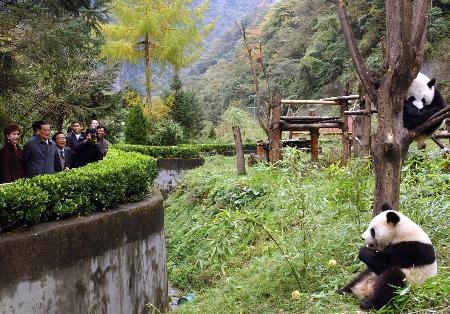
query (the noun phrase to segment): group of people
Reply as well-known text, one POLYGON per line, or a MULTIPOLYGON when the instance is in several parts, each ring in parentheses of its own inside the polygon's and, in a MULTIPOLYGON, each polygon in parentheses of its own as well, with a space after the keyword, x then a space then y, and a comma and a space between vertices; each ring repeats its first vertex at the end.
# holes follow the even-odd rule
POLYGON ((8 125, 4 130, 5 144, 0 151, 0 183, 5 183, 12 182, 21 178, 32 177, 43 174, 49 174, 83 166, 89 163, 100 160, 107 154, 109 143, 106 137, 106 130, 104 126, 100 125, 98 120, 92 120, 90 127, 83 132, 80 121, 73 121, 70 126, 66 135, 62 132, 58 131, 50 138, 51 130, 50 123, 40 120, 32 123, 33 135, 27 142, 22 149, 19 144, 20 138, 22 134, 22 130, 19 125, 15 124, 8 125))

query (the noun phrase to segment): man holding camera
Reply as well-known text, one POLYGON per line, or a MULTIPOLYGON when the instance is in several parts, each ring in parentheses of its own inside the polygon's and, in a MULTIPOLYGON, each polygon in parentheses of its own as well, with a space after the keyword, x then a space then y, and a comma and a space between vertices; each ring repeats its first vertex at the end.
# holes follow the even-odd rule
POLYGON ((85 138, 82 142, 76 143, 73 147, 75 154, 73 159, 72 168, 81 167, 89 163, 98 161, 102 159, 103 155, 101 150, 97 142, 97 129, 93 128, 88 128, 85 132, 85 138))

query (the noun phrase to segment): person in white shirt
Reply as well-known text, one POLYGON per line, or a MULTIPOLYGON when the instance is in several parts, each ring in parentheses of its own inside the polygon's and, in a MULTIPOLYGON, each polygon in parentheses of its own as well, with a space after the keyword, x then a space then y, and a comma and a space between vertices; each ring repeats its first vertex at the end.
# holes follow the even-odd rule
POLYGON ((73 121, 71 125, 72 129, 72 133, 71 131, 66 137, 66 146, 72 149, 76 143, 80 143, 84 141, 85 137, 84 133, 80 131, 82 130, 82 128, 80 122, 78 121, 73 121))

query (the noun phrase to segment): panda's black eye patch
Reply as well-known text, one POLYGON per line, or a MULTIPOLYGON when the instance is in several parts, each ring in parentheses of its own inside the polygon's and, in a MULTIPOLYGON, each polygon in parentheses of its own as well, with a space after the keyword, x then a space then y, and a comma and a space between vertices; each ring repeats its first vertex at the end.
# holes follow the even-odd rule
POLYGON ((375 232, 374 228, 371 228, 370 232, 372 237, 375 238, 375 232))
POLYGON ((414 96, 412 96, 408 98, 408 102, 414 102, 416 100, 414 96))
POLYGON ((424 97, 421 101, 422 101, 423 105, 426 105, 426 101, 424 97))

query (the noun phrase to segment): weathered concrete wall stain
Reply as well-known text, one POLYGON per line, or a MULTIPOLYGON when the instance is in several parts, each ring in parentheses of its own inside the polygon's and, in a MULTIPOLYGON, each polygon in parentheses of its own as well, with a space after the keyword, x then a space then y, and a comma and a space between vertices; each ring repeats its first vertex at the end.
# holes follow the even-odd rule
POLYGON ((204 164, 204 159, 199 158, 193 159, 162 158, 157 160, 158 170, 159 168, 159 174, 154 183, 154 187, 160 189, 163 194, 165 195, 169 193, 178 185, 182 175, 188 170, 196 168, 204 164))
POLYGON ((0 275, 0 313, 146 313, 151 312, 145 304, 152 303, 162 311, 167 308, 167 287, 166 254, 163 218, 162 195, 156 191, 149 199, 139 203, 122 206, 117 210, 99 214, 40 225, 23 232, 16 232, 0 236, 0 264, 2 268, 0 275))

